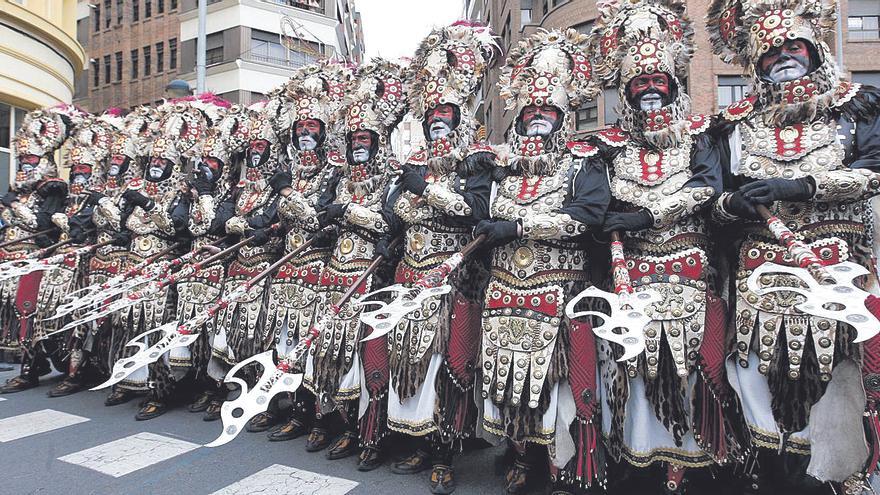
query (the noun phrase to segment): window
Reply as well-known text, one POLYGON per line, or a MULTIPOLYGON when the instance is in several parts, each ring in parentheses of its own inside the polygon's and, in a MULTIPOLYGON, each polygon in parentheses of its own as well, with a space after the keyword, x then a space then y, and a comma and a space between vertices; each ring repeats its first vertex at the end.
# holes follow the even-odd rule
POLYGON ((164 7, 164 0, 156 0, 157 13, 161 14, 164 13, 165 8, 164 7))
POLYGON ((139 62, 139 52, 136 48, 135 50, 131 50, 130 54, 131 58, 130 65, 131 69, 131 78, 134 79, 138 78, 139 62))
POLYGON ((875 0, 849 0, 848 5, 848 14, 847 23, 850 41, 875 41, 880 40, 880 3, 875 0))
POLYGON ((509 13, 503 27, 502 32, 502 36, 503 46, 506 47, 510 46, 511 40, 511 18, 509 13))
POLYGON ((169 69, 174 71, 177 67, 177 42, 176 38, 171 38, 168 43, 169 47, 169 69))
POLYGON ((178 0, 170 0, 169 8, 170 10, 174 10, 177 9, 178 5, 178 0))
POLYGON ((572 28, 582 34, 589 35, 591 32, 594 25, 594 21, 588 21, 572 26, 572 28))
POLYGON ((111 13, 111 0, 105 0, 104 3, 105 18, 105 22, 104 26, 105 28, 109 28, 110 27, 112 18, 111 13))
POLYGON ((100 5, 96 4, 92 10, 94 14, 94 31, 97 32, 100 30, 101 22, 101 12, 100 5))
POLYGON ((123 1, 125 0, 116 0, 116 23, 118 24, 122 24, 123 20, 123 16, 124 10, 123 1))
POLYGON ((122 52, 120 51, 115 53, 116 73, 116 81, 121 81, 123 72, 123 61, 122 52))
POLYGON ((718 76, 718 95, 717 100, 719 110, 725 108, 729 105, 742 99, 747 91, 748 84, 741 76, 718 76))
POLYGON ((139 21, 140 15, 140 10, 139 8, 140 0, 134 0, 132 4, 132 21, 134 22, 139 21))
POLYGON ((619 118, 617 108, 620 102, 617 88, 608 88, 603 90, 603 103, 604 107, 603 116, 605 125, 610 125, 616 122, 619 118))
POLYGON ((548 0, 542 0, 542 15, 546 15, 549 11, 549 7, 548 0))
MULTIPOLYGON (((312 63, 316 60, 312 55, 297 51, 290 51, 279 43, 278 35, 269 32, 252 29, 251 34, 251 47, 248 59, 259 62, 299 67, 312 63)), ((312 47, 319 51, 321 47, 312 47)), ((300 40, 300 42, 306 44, 307 42, 300 40)))
POLYGON ((164 42, 160 42, 155 44, 156 52, 156 72, 164 72, 164 42))
POLYGON ((103 59, 104 71, 104 83, 109 84, 111 80, 111 64, 110 55, 105 55, 103 59))
POLYGON ((11 165, 14 161, 13 150, 11 146, 12 137, 17 130, 21 127, 26 113, 23 109, 0 103, 0 193, 4 193, 8 190, 11 171, 11 165))
POLYGON ((584 131, 594 129, 598 126, 598 109, 596 101, 590 101, 578 108, 575 114, 575 129, 578 131, 584 131))
POLYGON ((521 26, 532 23, 532 16, 533 0, 521 0, 520 6, 521 14, 521 26))
POLYGON ((149 19, 152 15, 152 0, 144 0, 144 17, 149 19))
POLYGON ((91 67, 93 79, 93 87, 97 88, 100 84, 100 76, 99 65, 97 60, 91 59, 91 67))
POLYGON ((151 48, 152 47, 148 46, 143 47, 144 71, 144 75, 148 77, 151 73, 151 48))
POLYGON ((852 72, 852 81, 855 82, 876 87, 880 87, 880 72, 852 72))

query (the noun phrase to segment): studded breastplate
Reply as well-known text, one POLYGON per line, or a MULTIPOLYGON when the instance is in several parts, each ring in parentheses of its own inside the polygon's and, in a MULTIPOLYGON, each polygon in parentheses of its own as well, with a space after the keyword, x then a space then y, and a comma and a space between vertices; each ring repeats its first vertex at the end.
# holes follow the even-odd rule
MULTIPOLYGON (((586 281, 586 256, 575 242, 521 239, 494 249, 492 275, 486 294, 482 340, 483 396, 499 404, 506 401, 515 406, 525 399, 531 408, 537 408, 564 313, 565 297, 577 286, 586 281)), ((491 207, 492 218, 515 221, 531 215, 553 212, 563 207, 570 188, 572 160, 566 157, 555 175, 534 177, 510 176, 501 183, 491 207)))
MULTIPOLYGON (((37 229, 16 221, 12 209, 4 207, 0 213, 0 217, 7 226, 2 233, 2 241, 7 242, 34 234, 39 230, 37 229)), ((26 257, 28 252, 38 248, 33 238, 20 243, 10 244, 3 248, 0 248, 0 261, 9 261, 26 257)), ((36 211, 39 207, 40 199, 38 195, 34 193, 29 193, 18 197, 18 201, 24 206, 32 211, 36 211)))

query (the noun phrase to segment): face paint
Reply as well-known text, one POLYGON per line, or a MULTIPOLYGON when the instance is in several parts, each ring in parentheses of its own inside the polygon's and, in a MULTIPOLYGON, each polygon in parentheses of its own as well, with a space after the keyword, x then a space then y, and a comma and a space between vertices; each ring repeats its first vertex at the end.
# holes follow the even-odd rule
POLYGON ((364 163, 370 160, 370 149, 372 146, 373 139, 372 134, 368 131, 361 130, 353 133, 351 137, 351 141, 349 145, 351 150, 352 158, 355 163, 364 163))
POLYGON ((268 160, 268 155, 269 145, 268 141, 262 139, 251 141, 248 151, 248 158, 247 162, 249 167, 253 168, 257 168, 268 160))
POLYGON ((152 159, 149 165, 148 172, 148 178, 154 180, 161 180, 164 174, 167 164, 167 160, 158 157, 152 159))
POLYGON ((37 166, 40 160, 40 156, 29 154, 19 157, 19 170, 27 174, 31 173, 37 166))
POLYGON ((552 133, 559 119, 559 111, 554 107, 545 105, 540 107, 532 105, 523 109, 521 117, 527 136, 547 136, 552 133))
POLYGON ((319 144, 321 129, 321 122, 315 119, 304 119, 296 122, 295 131, 297 138, 298 148, 303 151, 310 151, 316 149, 319 144))
POLYGON ((634 78, 628 83, 627 90, 627 95, 629 103, 643 111, 658 110, 669 103, 671 91, 669 76, 664 73, 656 73, 654 74, 644 74, 634 78))
POLYGON ((778 83, 790 81, 801 78, 811 71, 812 65, 807 43, 801 40, 791 40, 786 42, 780 47, 772 49, 762 56, 759 63, 762 72, 772 83, 778 83))
POLYGON ((441 104, 428 112, 425 119, 428 123, 429 139, 433 141, 447 136, 453 131, 455 116, 455 112, 454 107, 450 104, 441 104))
POLYGON ((200 162, 198 168, 198 173, 207 180, 214 183, 219 178, 222 167, 222 164, 217 158, 209 157, 200 162))
POLYGON ((108 175, 111 177, 115 177, 123 173, 126 168, 127 170, 127 165, 129 158, 124 155, 116 154, 111 156, 110 165, 108 169, 108 175))

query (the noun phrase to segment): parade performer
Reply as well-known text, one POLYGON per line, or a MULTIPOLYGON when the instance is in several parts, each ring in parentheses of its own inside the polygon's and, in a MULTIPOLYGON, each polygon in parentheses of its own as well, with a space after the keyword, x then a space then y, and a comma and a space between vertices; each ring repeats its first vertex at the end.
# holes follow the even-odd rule
MULTIPOLYGON (((877 338, 854 345, 854 327, 794 309, 803 299, 790 291, 760 294, 747 283, 750 274, 767 262, 797 267, 755 208, 763 205, 827 266, 848 260, 871 269, 863 287, 877 294, 877 282, 872 250, 872 210, 865 200, 880 193, 880 126, 877 89, 843 80, 825 40, 834 31, 836 3, 820 0, 715 0, 710 7, 708 23, 714 50, 725 60, 743 65, 750 79, 754 93, 724 109, 718 128, 726 192, 717 200, 714 215, 719 222, 736 222, 737 229, 725 229, 731 249, 730 290, 735 345, 727 364, 729 379, 740 398, 753 445, 758 452, 757 465, 746 485, 746 492, 797 489, 799 494, 822 490, 818 482, 845 482, 844 493, 862 493, 860 474, 876 470, 878 451, 877 401, 880 397, 877 338)), ((762 286, 800 287, 803 283, 790 274, 764 274, 758 282, 762 286)))
MULTIPOLYGON (((122 210, 114 213, 131 233, 129 259, 132 264, 137 264, 186 237, 190 200, 189 192, 184 193, 183 170, 186 160, 197 158, 206 127, 207 116, 189 99, 167 101, 157 108, 156 133, 142 179, 130 181, 122 195, 122 210)), ((173 387, 170 368, 165 360, 160 360, 133 373, 117 385, 105 402, 108 406, 128 401, 133 393, 148 392, 148 397, 134 418, 138 420, 152 419, 167 411, 166 401, 173 387)), ((121 319, 122 330, 117 341, 117 358, 131 355, 137 348, 124 345, 135 336, 160 326, 174 318, 174 293, 166 286, 149 297, 145 297, 123 312, 121 319)))
MULTIPOLYGON (((285 86, 282 95, 287 102, 292 122, 292 129, 288 152, 291 160, 290 169, 277 172, 270 181, 271 186, 282 193, 279 209, 280 215, 289 230, 285 235, 283 248, 285 253, 292 252, 321 230, 316 209, 317 201, 326 190, 334 173, 342 166, 344 158, 340 151, 344 139, 338 117, 343 100, 354 76, 354 70, 342 61, 327 61, 305 67, 296 72, 285 86)), ((287 356, 301 338, 317 320, 320 276, 330 256, 330 244, 322 239, 317 240, 297 257, 282 266, 272 280, 269 292, 266 332, 272 332, 279 359, 287 356)), ((314 395, 302 386, 295 394, 292 416, 281 427, 269 434, 271 441, 289 440, 307 434, 314 415, 314 395)))
MULTIPOLYGON (((73 106, 62 105, 28 113, 16 135, 14 143, 18 165, 16 176, 11 189, 2 199, 3 208, 0 214, 4 238, 7 242, 22 239, 20 243, 9 244, 0 249, 0 255, 3 261, 22 259, 38 249, 48 247, 59 238, 59 233, 51 220, 51 215, 63 211, 68 190, 67 183, 59 177, 54 155, 85 114, 73 106)), ((34 319, 37 309, 38 293, 43 271, 0 282, 0 318, 2 322, 1 346, 7 349, 22 349, 22 363, 20 375, 11 379, 0 389, 0 393, 12 393, 36 387, 40 376, 50 371, 48 357, 58 370, 64 370, 66 352, 57 346, 57 339, 32 345, 35 336, 34 319)))
MULTIPOLYGON (((55 214, 50 218, 60 230, 62 239, 70 239, 70 243, 58 249, 54 254, 72 254, 60 263, 43 274, 39 291, 36 325, 39 334, 43 335, 60 329, 66 320, 62 319, 45 320, 53 315, 65 296, 88 282, 89 266, 82 254, 76 255, 71 252, 97 241, 96 226, 93 220, 94 211, 105 187, 106 178, 105 169, 111 150, 115 128, 108 119, 110 114, 98 116, 90 115, 79 124, 65 144, 67 150, 66 157, 69 168, 69 193, 64 211, 55 214)), ((57 397, 71 394, 82 389, 84 381, 89 379, 83 374, 92 374, 91 380, 100 377, 100 365, 90 351, 95 350, 93 338, 86 344, 86 339, 92 336, 90 328, 77 327, 70 335, 60 334, 52 338, 67 342, 70 359, 65 379, 49 391, 49 396, 57 397)))
POLYGON ((739 446, 732 427, 724 417, 736 400, 724 377, 725 306, 712 289, 708 259, 712 250, 704 210, 722 191, 718 148, 706 133, 711 118, 690 113, 690 100, 683 82, 694 50, 693 27, 681 0, 639 0, 606 6, 590 37, 597 55, 596 73, 609 87, 618 87, 621 117, 618 126, 597 133, 609 171, 612 202, 605 220, 604 231, 621 233, 626 266, 634 293, 650 290, 659 296, 648 311, 651 322, 643 329, 646 345, 640 356, 621 363, 607 340, 597 341, 600 356, 603 429, 613 456, 635 467, 666 463, 665 493, 684 493, 684 469, 731 461, 739 446))
POLYGON ((597 158, 598 149, 583 142, 571 141, 573 111, 597 93, 586 51, 587 36, 572 31, 541 31, 521 41, 510 53, 501 78, 501 93, 516 118, 508 137, 509 156, 490 210, 492 219, 479 222, 473 235, 487 234, 487 246, 493 247, 491 280, 486 291, 482 320, 480 372, 484 430, 509 440, 518 454, 506 473, 506 487, 509 492, 521 491, 533 466, 536 447, 551 445, 555 486, 559 491, 572 484, 594 485, 604 482, 598 416, 595 345, 589 325, 568 321, 564 316, 565 299, 581 290, 587 282, 589 263, 580 241, 590 229, 601 224, 610 198, 605 170, 597 158))
MULTIPOLYGON (((475 142, 478 123, 473 115, 475 97, 494 56, 494 41, 488 27, 459 23, 432 32, 420 44, 406 74, 406 86, 412 118, 421 123, 428 146, 415 152, 406 162, 395 193, 390 196, 385 209, 390 228, 380 244, 379 252, 390 258, 387 247, 391 239, 404 235, 403 257, 396 270, 394 282, 410 287, 472 240, 471 231, 478 221, 488 218, 495 153, 489 146, 475 142)), ((453 449, 460 446, 460 440, 473 434, 477 413, 473 395, 474 371, 478 350, 481 302, 489 274, 484 262, 468 262, 453 276, 454 291, 441 298, 423 301, 420 311, 407 315, 390 334, 390 381, 388 407, 389 429, 422 439, 412 454, 391 466, 394 473, 412 474, 434 466, 430 478, 432 493, 451 493, 455 487, 452 466, 453 449)))
MULTIPOLYGON (((343 111, 345 139, 345 162, 335 173, 331 183, 318 203, 321 225, 337 224, 340 229, 330 258, 320 275, 320 299, 317 314, 333 313, 330 308, 369 265, 376 255, 376 241, 389 230, 382 213, 392 170, 399 167, 392 155, 390 136, 405 112, 406 103, 401 67, 375 57, 370 63, 360 68, 353 88, 349 90, 343 111)), ((357 453, 359 429, 361 450, 358 468, 364 470, 373 469, 381 463, 379 442, 386 433, 388 370, 387 344, 384 338, 365 343, 359 341, 371 331, 359 322, 359 311, 348 303, 316 337, 306 362, 304 385, 317 396, 317 419, 308 436, 306 451, 315 452, 328 448, 327 459, 335 460, 357 453), (331 443, 331 419, 339 414, 345 423, 343 433, 331 443)), ((358 293, 363 294, 385 281, 380 273, 361 285, 358 293)))
MULTIPOLYGON (((252 105, 249 109, 249 134, 245 158, 236 187, 236 200, 233 216, 225 222, 225 233, 238 236, 257 236, 250 244, 242 247, 228 268, 223 286, 223 294, 232 291, 269 266, 279 248, 278 239, 268 233, 268 229, 278 221, 278 207, 280 195, 268 182, 278 170, 278 160, 283 148, 283 138, 289 128, 281 99, 276 95, 269 100, 252 105)), ((266 315, 265 297, 268 287, 268 279, 250 288, 244 298, 230 304, 217 313, 216 328, 208 371, 211 377, 221 383, 229 369, 241 361, 270 348, 273 343, 265 327, 266 315)), ((252 419, 248 426, 249 431, 264 431, 275 423, 277 412, 271 410, 252 419)), ((215 420, 220 418, 220 407, 225 397, 221 395, 214 399, 205 412, 205 420, 215 420)))
MULTIPOLYGON (((231 104, 216 97, 210 104, 225 110, 215 113, 201 145, 201 155, 188 181, 191 196, 188 225, 188 230, 192 238, 191 248, 208 250, 208 246, 218 243, 225 235, 225 223, 234 215, 235 201, 235 187, 239 178, 243 153, 250 137, 250 115, 246 107, 231 104)), ((190 347, 177 347, 171 351, 169 364, 177 382, 189 375, 200 393, 187 409, 191 412, 204 412, 219 394, 217 382, 208 376, 208 366, 211 354, 211 341, 215 332, 215 320, 209 319, 199 330, 199 340, 190 347)), ((191 275, 177 282, 177 320, 182 324, 208 308, 217 301, 222 292, 225 269, 224 259, 201 267, 191 275)))

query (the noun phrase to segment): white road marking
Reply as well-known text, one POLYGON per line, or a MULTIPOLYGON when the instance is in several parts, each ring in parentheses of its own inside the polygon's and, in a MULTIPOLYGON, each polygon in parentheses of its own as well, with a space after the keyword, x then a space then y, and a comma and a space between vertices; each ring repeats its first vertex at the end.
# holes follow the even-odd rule
POLYGON ((242 495, 258 493, 262 495, 345 495, 355 488, 359 483, 350 480, 327 476, 317 473, 301 470, 279 464, 275 464, 252 475, 242 479, 222 489, 212 493, 211 495, 242 495))
POLYGON ((115 477, 119 477, 191 451, 197 449, 201 445, 147 432, 142 432, 137 434, 60 457, 59 460, 85 467, 115 477))
POLYGON ((49 409, 42 410, 1 419, 0 420, 0 442, 7 442, 30 436, 89 421, 87 418, 49 409))
POLYGON ((0 402, 5 401, 8 399, 0 397, 0 402))

